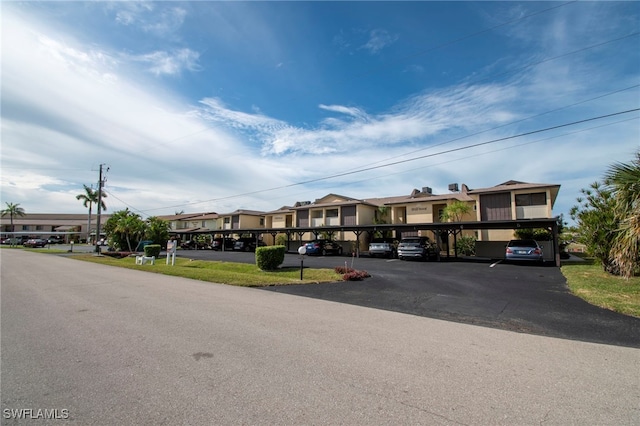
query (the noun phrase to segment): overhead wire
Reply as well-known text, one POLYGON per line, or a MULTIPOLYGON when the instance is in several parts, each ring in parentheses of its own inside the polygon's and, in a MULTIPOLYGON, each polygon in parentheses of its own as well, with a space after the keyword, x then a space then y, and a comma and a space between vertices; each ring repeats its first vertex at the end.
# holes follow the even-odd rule
POLYGON ((355 174, 419 160, 449 153, 455 152, 517 138, 567 127, 602 119, 640 111, 640 108, 631 109, 584 119, 562 124, 499 138, 447 150, 383 164, 346 172, 334 174, 317 178, 276 187, 216 198, 191 203, 187 203, 159 208, 141 210, 146 212, 212 202, 217 202, 230 199, 294 187, 355 174))
MULTIPOLYGON (((451 45, 527 18, 541 14, 577 2, 572 1, 531 13, 509 21, 501 23, 491 27, 441 44, 401 58, 399 60, 420 56, 437 49, 451 45)), ((635 85, 630 87, 569 105, 509 123, 454 139, 389 158, 372 163, 376 164, 431 149, 449 143, 467 138, 493 130, 574 106, 629 89, 639 87, 635 85)), ((223 200, 296 186, 375 169, 376 167, 365 167, 336 174, 308 181, 291 184, 279 187, 261 190, 219 198, 146 210, 136 210, 142 212, 159 210, 169 208, 181 207, 215 201, 223 200)), ((546 62, 584 51, 640 34, 640 31, 614 39, 552 57, 533 62, 516 69, 468 82, 470 84, 511 73, 518 72, 546 62)), ((173 139, 162 144, 165 145, 211 129, 210 125, 201 130, 173 139)), ((378 167, 386 167, 404 162, 428 157, 427 155, 401 161, 385 164, 378 167)), ((356 77, 373 73, 378 70, 390 66, 390 65, 373 68, 366 73, 357 75, 356 77)), ((467 149, 476 145, 473 145, 459 149, 467 149)), ((541 130, 542 131, 553 129, 553 127, 541 130)), ((454 150, 441 153, 453 152, 454 150)), ((580 123, 576 122, 567 125, 580 123)), ((440 152, 433 155, 440 155, 440 152)))

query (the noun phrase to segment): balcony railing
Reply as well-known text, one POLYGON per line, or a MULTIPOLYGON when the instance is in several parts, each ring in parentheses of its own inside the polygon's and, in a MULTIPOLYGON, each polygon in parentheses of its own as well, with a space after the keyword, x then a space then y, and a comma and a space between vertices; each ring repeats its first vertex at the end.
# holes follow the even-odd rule
POLYGON ((548 216, 547 205, 536 205, 534 206, 516 206, 516 219, 532 219, 547 218, 548 216))

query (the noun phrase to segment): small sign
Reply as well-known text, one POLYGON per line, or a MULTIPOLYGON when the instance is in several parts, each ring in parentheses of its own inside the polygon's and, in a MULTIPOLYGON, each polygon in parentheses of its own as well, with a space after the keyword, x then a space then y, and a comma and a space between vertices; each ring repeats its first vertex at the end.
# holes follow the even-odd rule
POLYGON ((176 252, 177 244, 174 242, 176 241, 168 241, 167 244, 167 253, 174 253, 176 252))

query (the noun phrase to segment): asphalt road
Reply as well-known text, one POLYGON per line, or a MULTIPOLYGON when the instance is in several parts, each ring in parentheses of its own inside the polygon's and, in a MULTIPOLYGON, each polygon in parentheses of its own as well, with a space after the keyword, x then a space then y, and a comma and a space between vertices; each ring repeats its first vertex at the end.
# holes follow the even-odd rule
POLYGON ((1 403, 3 424, 156 424, 430 424, 439 425, 502 424, 509 425, 640 424, 640 349, 537 336, 256 289, 239 288, 81 262, 67 258, 14 250, 1 250, 1 403), (33 415, 47 408, 68 419, 51 421, 8 418, 19 413, 33 415))
MULTIPOLYGON (((267 290, 434 318, 533 334, 640 348, 640 319, 620 314, 593 306, 572 295, 559 268, 552 266, 482 262, 424 262, 391 260, 365 257, 355 258, 332 256, 305 256, 304 266, 332 268, 343 264, 368 271, 372 277, 360 282, 344 282, 332 284, 268 287, 267 290)), ((254 253, 201 251, 181 251, 180 256, 204 259, 255 262, 254 253)), ((283 266, 295 267, 300 265, 299 255, 288 254, 283 266)))

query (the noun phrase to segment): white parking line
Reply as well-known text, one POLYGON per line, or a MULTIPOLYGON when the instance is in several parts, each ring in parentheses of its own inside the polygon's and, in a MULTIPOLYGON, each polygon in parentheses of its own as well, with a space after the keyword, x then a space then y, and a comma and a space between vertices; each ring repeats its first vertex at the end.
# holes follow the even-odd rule
POLYGON ((495 262, 490 265, 489 267, 492 268, 498 264, 502 262, 502 260, 499 260, 495 262))

